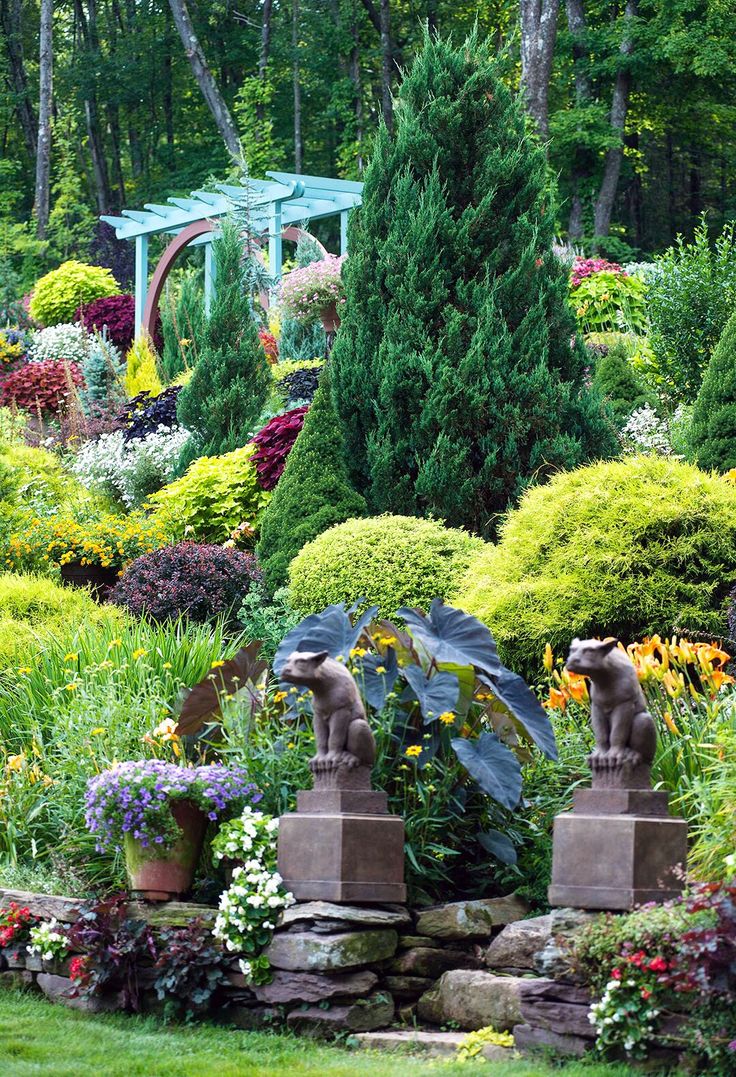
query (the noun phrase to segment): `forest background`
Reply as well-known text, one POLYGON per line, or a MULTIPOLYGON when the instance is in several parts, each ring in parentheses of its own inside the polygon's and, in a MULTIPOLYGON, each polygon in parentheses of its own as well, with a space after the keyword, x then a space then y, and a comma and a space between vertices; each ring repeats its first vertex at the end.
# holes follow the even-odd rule
POLYGON ((23 291, 44 270, 71 256, 110 265, 123 285, 132 274, 132 246, 118 243, 97 216, 191 192, 211 182, 235 177, 233 159, 240 147, 253 177, 272 169, 360 179, 380 120, 393 123, 392 92, 421 39, 424 25, 460 41, 475 22, 497 45, 507 80, 524 91, 531 123, 548 146, 549 165, 559 184, 558 232, 583 250, 625 262, 667 248, 679 232, 689 235, 704 212, 714 233, 736 214, 736 4, 731 0, 499 0, 480 4, 449 0, 0 0, 0 290, 23 291))

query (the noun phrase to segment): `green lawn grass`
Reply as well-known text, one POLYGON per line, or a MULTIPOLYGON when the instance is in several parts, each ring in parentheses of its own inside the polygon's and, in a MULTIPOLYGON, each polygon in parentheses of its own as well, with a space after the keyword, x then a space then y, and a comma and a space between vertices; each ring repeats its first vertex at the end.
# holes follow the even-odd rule
MULTIPOLYGON (((208 1024, 186 1026, 161 1024, 156 1018, 118 1015, 85 1015, 30 995, 5 990, 0 997, 0 1074, 4 1077, 160 1077, 242 1077, 289 1074, 335 1077, 410 1077, 433 1073, 443 1077, 468 1076, 470 1066, 449 1061, 429 1061, 416 1058, 350 1051, 347 1047, 321 1045, 286 1034, 242 1032, 208 1024)), ((634 1072, 624 1067, 572 1062, 561 1070, 542 1061, 519 1061, 478 1065, 494 1077, 551 1077, 562 1072, 567 1077, 630 1077, 634 1072)))

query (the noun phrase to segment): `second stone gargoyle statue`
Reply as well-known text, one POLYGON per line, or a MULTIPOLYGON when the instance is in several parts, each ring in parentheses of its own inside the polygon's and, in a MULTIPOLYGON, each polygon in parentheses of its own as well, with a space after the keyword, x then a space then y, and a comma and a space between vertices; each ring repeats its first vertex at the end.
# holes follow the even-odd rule
POLYGON ((376 752, 375 740, 367 721, 365 709, 356 683, 350 671, 341 663, 329 657, 327 651, 313 652, 294 651, 288 657, 279 675, 282 681, 309 688, 313 694, 312 702, 316 748, 316 754, 310 761, 310 768, 314 774, 343 767, 350 769, 361 767, 371 768, 375 760, 376 752))
POLYGON ((638 680, 635 667, 617 639, 595 640, 580 640, 576 638, 572 642, 566 666, 570 672, 587 676, 590 682, 591 717, 595 739, 595 748, 589 760, 594 776, 607 773, 612 779, 617 773, 625 784, 627 774, 645 767, 647 773, 654 756, 656 744, 656 729, 638 680))

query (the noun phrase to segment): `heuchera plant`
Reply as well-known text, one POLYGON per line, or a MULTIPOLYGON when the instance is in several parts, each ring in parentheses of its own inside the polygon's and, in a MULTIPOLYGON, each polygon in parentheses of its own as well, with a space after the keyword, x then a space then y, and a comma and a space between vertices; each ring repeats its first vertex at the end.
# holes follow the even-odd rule
POLYGON ((284 277, 281 284, 280 301, 282 309, 286 314, 298 320, 309 321, 318 319, 322 310, 334 303, 339 306, 345 302, 345 290, 341 275, 342 269, 346 256, 327 255, 324 259, 310 263, 303 268, 293 270, 284 277))
POLYGON ((80 909, 78 920, 69 928, 68 935, 71 948, 83 953, 71 959, 69 972, 72 983, 72 997, 81 995, 87 997, 97 994, 106 988, 122 988, 124 1006, 137 1012, 140 1008, 140 998, 138 974, 141 963, 157 959, 157 953, 153 934, 147 922, 127 917, 126 896, 117 895, 107 900, 80 909))
POLYGON ((213 943, 213 935, 200 918, 195 918, 187 926, 164 928, 158 935, 159 955, 155 965, 157 976, 153 984, 158 1000, 166 1002, 166 1009, 177 1014, 182 1013, 188 1018, 206 1010, 217 988, 227 983, 230 959, 221 948, 213 943))
POLYGON ((41 411, 48 414, 55 415, 64 408, 75 387, 83 385, 83 378, 77 363, 57 360, 47 360, 39 362, 28 363, 10 373, 4 378, 0 387, 0 405, 5 406, 12 406, 30 411, 41 411))
POLYGON ((252 458, 255 464, 260 485, 265 490, 270 491, 274 489, 284 470, 288 456, 303 426, 308 406, 300 406, 275 417, 266 424, 252 439, 257 449, 252 458))
POLYGON ((254 803, 261 797, 243 769, 219 764, 189 768, 158 760, 141 760, 120 763, 88 780, 85 802, 87 828, 95 836, 97 850, 120 849, 125 835, 129 834, 145 848, 153 846, 168 848, 178 839, 179 831, 170 809, 172 802, 186 800, 197 804, 211 821, 238 812, 247 801, 254 803))
POLYGON ((572 289, 576 288, 582 280, 596 273, 604 272, 616 274, 624 276, 628 275, 619 264, 610 262, 603 258, 590 258, 576 257, 571 270, 571 279, 570 283, 572 289))
POLYGON ((119 295, 101 297, 79 307, 75 314, 75 321, 80 322, 89 332, 94 330, 101 332, 106 328, 108 339, 124 353, 131 345, 134 338, 134 323, 135 303, 133 295, 126 293, 119 295))

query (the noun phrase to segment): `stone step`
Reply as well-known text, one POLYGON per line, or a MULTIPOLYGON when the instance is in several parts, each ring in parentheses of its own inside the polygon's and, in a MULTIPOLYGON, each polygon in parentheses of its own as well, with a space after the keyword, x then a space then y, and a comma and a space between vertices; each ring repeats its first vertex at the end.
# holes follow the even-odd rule
MULTIPOLYGON (((415 1053, 430 1057, 454 1057, 458 1049, 466 1039, 466 1033, 413 1030, 379 1031, 360 1033, 352 1038, 357 1048, 390 1052, 415 1053)), ((514 1049, 488 1044, 481 1049, 480 1056, 488 1060, 499 1061, 511 1059, 514 1053, 514 1049)))

